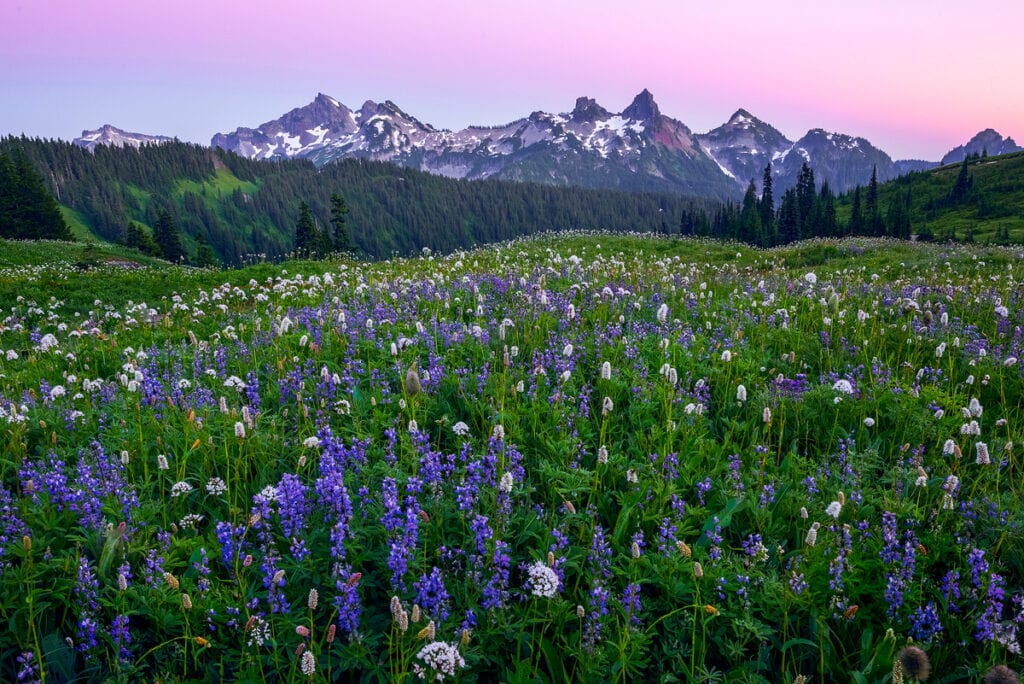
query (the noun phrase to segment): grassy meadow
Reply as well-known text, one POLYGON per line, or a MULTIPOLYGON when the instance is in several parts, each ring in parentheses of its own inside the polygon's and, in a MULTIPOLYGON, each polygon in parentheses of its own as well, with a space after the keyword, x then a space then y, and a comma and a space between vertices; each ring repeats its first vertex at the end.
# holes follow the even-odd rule
POLYGON ((734 244, 638 236, 563 234, 446 255, 384 261, 291 262, 224 271, 175 268, 106 246, 0 243, 0 616, 0 681, 882 682, 915 679, 893 663, 910 644, 928 653, 932 682, 977 681, 994 664, 1020 669, 1024 594, 1024 380, 1023 249, 873 240, 813 241, 765 251, 734 244))

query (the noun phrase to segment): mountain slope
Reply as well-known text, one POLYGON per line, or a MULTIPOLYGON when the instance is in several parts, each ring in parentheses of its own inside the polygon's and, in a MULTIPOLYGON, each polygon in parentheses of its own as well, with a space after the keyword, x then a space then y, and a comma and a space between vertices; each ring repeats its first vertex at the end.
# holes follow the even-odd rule
POLYGON ((770 162, 792 147, 793 143, 775 128, 755 117, 743 109, 739 109, 727 122, 705 134, 697 136, 704 150, 722 166, 733 179, 745 188, 750 180, 754 180, 760 193, 764 169, 770 162))
POLYGON ((210 144, 252 159, 307 158, 320 167, 338 159, 355 158, 389 162, 453 178, 468 179, 496 178, 549 184, 700 195, 722 199, 737 199, 740 189, 698 143, 684 123, 663 115, 650 92, 644 89, 621 113, 613 114, 589 98, 579 97, 572 112, 560 114, 537 112, 504 125, 492 127, 471 126, 459 131, 440 130, 411 116, 389 101, 379 104, 369 100, 356 112, 322 93, 312 103, 253 129, 245 128, 214 136, 210 144))

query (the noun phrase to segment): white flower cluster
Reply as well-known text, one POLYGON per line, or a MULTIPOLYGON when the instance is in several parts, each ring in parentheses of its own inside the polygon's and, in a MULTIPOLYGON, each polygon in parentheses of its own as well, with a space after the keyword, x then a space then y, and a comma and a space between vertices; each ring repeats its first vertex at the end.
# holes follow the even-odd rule
POLYGON ((527 572, 528 576, 527 585, 530 590, 532 595, 543 598, 552 598, 556 596, 560 587, 560 581, 558 576, 553 569, 546 564, 540 561, 536 561, 527 568, 527 572))
MULTIPOLYGON (((465 661, 459 652, 456 645, 441 641, 437 641, 426 644, 417 654, 417 658, 423 661, 427 668, 435 673, 435 681, 442 681, 447 677, 454 677, 458 669, 465 667, 465 661)), ((423 666, 416 664, 413 669, 421 678, 426 679, 426 672, 423 666)))

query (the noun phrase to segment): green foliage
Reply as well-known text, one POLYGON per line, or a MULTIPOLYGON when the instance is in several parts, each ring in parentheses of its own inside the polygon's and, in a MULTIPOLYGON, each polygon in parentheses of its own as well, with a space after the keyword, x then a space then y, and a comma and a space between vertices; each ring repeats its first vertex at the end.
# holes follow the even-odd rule
POLYGON ((33 167, 21 147, 14 147, 11 157, 0 151, 0 237, 14 239, 46 239, 69 240, 73 239, 71 231, 52 195, 47 191, 43 179, 33 167))

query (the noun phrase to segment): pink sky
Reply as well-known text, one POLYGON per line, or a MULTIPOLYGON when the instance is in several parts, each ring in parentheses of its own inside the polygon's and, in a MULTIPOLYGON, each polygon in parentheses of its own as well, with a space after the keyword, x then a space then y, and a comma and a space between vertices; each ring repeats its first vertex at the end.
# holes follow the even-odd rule
POLYGON ((260 124, 327 92, 354 109, 367 99, 391 99, 411 114, 438 127, 504 123, 538 110, 569 112, 577 96, 589 95, 610 110, 621 111, 642 88, 651 89, 663 112, 701 133, 717 126, 742 106, 796 140, 812 126, 865 137, 895 158, 937 158, 989 126, 1024 143, 1024 49, 1020 48, 1024 17, 1022 0, 857 0, 795 0, 714 2, 682 0, 457 0, 449 2, 390 0, 386 2, 229 0, 1 0, 0 5, 0 133, 70 139, 105 122, 136 132, 171 135, 206 144, 214 133, 260 124))

